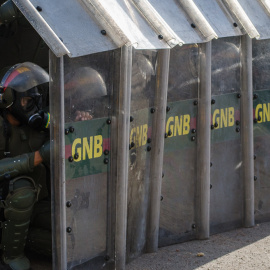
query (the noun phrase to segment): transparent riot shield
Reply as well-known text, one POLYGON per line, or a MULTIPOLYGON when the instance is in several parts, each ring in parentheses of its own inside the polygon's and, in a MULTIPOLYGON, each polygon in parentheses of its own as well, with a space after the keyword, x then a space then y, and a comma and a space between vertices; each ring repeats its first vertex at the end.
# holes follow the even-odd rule
POLYGON ((240 112, 240 103, 241 99, 240 90, 240 38, 228 38, 216 40, 212 42, 212 85, 211 132, 211 175, 210 216, 210 232, 211 234, 242 226, 243 212, 243 184, 241 178, 241 168, 242 164, 241 159, 240 112))
POLYGON ((112 115, 112 98, 113 76, 111 76, 114 66, 113 57, 111 51, 98 54, 76 58, 64 57, 63 62, 64 105, 65 147, 65 203, 66 243, 66 249, 67 269, 107 269, 113 259, 110 255, 108 249, 108 236, 110 229, 108 225, 110 221, 108 218, 109 213, 108 208, 110 204, 108 199, 109 193, 109 175, 111 163, 110 154, 110 138, 112 115))
POLYGON ((194 239, 196 234, 195 225, 195 203, 196 181, 197 171, 196 167, 197 151, 196 121, 198 105, 198 77, 199 51, 198 46, 192 45, 186 45, 182 47, 176 47, 171 50, 169 75, 168 100, 165 135, 163 173, 161 196, 160 224, 159 237, 159 245, 163 246, 194 239))
POLYGON ((270 135, 270 65, 270 55, 269 57, 270 47, 269 40, 265 40, 261 41, 253 41, 253 84, 254 94, 253 98, 254 104, 254 115, 253 113, 254 120, 254 168, 255 208, 255 218, 256 222, 269 221, 270 217, 270 200, 269 196, 270 186, 270 147, 269 143, 270 135))
POLYGON ((141 51, 133 50, 132 76, 131 89, 131 101, 130 124, 129 167, 128 196, 127 237, 127 261, 137 257, 142 253, 145 252, 147 235, 147 228, 149 203, 151 150, 151 145, 153 118, 155 112, 154 103, 156 79, 155 68, 157 55, 157 51, 141 51))

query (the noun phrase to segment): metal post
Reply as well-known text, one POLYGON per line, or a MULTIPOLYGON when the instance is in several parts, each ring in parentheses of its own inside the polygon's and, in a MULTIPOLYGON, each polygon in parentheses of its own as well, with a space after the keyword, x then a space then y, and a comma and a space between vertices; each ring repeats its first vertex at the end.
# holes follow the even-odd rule
POLYGON ((50 133, 51 143, 51 196, 52 204, 51 208, 52 216, 52 239, 53 261, 53 270, 66 270, 67 268, 66 234, 66 230, 65 193, 66 195, 65 186, 65 152, 64 129, 64 62, 63 57, 58 58, 50 51, 50 111, 52 116, 50 133))
POLYGON ((242 174, 244 181, 244 226, 249 227, 254 226, 255 222, 254 217, 254 165, 253 130, 253 104, 252 81, 252 41, 248 35, 241 36, 241 63, 242 67, 241 86, 241 128, 242 150, 242 158, 243 162, 242 169, 243 167, 242 174))
POLYGON ((116 214, 115 237, 115 263, 116 269, 123 270, 125 269, 126 257, 126 244, 127 210, 128 175, 129 145, 130 119, 131 82, 132 62, 132 46, 123 46, 121 49, 120 78, 120 85, 118 95, 118 107, 116 111, 117 126, 117 168, 116 191, 116 214))
POLYGON ((147 252, 153 252, 157 251, 158 247, 159 220, 160 218, 160 199, 161 195, 162 173, 163 162, 164 142, 165 127, 168 83, 169 68, 170 50, 166 49, 167 50, 160 50, 158 53, 157 66, 156 88, 155 103, 156 112, 154 116, 153 122, 152 133, 153 134, 152 141, 151 166, 150 169, 150 198, 149 221, 149 225, 147 235, 147 252))
POLYGON ((198 119, 197 117, 198 124, 197 128, 198 132, 198 136, 197 149, 198 153, 197 162, 197 173, 198 187, 197 216, 197 220, 198 224, 197 229, 197 237, 200 239, 205 239, 209 238, 210 230, 210 145, 211 137, 210 133, 211 119, 211 48, 212 46, 211 41, 200 45, 200 83, 199 90, 198 113, 198 119))

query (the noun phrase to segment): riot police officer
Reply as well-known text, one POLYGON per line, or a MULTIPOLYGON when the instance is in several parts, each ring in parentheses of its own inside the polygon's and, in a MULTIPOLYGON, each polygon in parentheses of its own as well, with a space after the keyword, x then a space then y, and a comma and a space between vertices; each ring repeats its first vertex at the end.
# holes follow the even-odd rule
POLYGON ((46 174, 48 177, 49 157, 49 134, 50 114, 42 109, 42 96, 39 88, 41 85, 48 84, 49 78, 48 73, 40 67, 30 62, 15 65, 6 72, 0 83, 0 111, 1 115, 0 120, 0 211, 1 231, 0 235, 1 241, 2 262, 6 265, 7 269, 20 270, 25 270, 30 269, 30 263, 24 252, 33 210, 36 203, 47 196, 48 191, 42 192, 40 191, 46 187, 46 174))

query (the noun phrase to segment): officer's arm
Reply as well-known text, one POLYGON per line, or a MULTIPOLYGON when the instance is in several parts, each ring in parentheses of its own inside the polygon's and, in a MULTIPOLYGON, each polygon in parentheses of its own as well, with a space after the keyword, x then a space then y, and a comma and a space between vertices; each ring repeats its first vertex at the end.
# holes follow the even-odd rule
POLYGON ((34 162, 35 154, 34 152, 32 153, 23 154, 13 158, 7 158, 0 160, 0 182, 4 180, 7 180, 15 177, 19 175, 25 174, 33 171, 34 167, 34 162))
POLYGON ((20 175, 26 174, 33 171, 34 167, 40 164, 40 163, 44 163, 47 166, 51 165, 50 164, 50 142, 48 141, 41 147, 39 151, 24 154, 17 156, 13 158, 7 158, 0 160, 0 182, 6 180, 13 178, 20 175))

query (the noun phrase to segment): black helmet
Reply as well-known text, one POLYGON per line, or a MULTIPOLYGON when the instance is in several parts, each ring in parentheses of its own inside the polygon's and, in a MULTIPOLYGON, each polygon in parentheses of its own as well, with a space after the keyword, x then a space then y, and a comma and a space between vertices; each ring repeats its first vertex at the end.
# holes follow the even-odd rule
POLYGON ((82 111, 86 112, 95 118, 103 116, 105 112, 104 111, 106 104, 108 104, 108 97, 107 88, 104 80, 100 73, 96 70, 92 68, 87 66, 83 66, 76 69, 70 72, 65 75, 65 101, 66 105, 65 109, 66 113, 66 117, 73 119, 82 111))
MULTIPOLYGON (((42 105, 42 97, 38 90, 38 86, 49 82, 49 76, 47 72, 36 64, 28 62, 24 62, 26 63, 17 64, 11 67, 6 73, 2 79, 0 85, 0 108, 2 111, 8 109, 10 113, 16 117, 22 124, 28 124, 32 127, 37 128, 44 124, 43 123, 44 119, 43 118, 44 112, 40 113, 42 105)), ((49 114, 45 117, 49 118, 49 114)))

